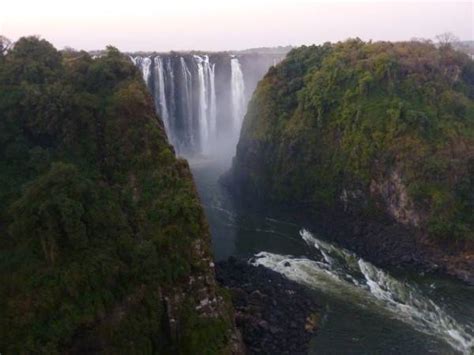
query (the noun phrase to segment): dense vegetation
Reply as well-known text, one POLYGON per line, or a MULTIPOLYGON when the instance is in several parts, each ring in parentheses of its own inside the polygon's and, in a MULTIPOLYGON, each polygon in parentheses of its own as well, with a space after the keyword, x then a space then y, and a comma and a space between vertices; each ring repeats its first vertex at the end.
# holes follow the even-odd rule
POLYGON ((424 231, 434 240, 474 240, 474 63, 467 55, 453 49, 449 42, 436 46, 429 42, 365 43, 356 39, 340 43, 298 48, 290 52, 286 60, 270 70, 257 89, 246 116, 232 172, 233 176, 249 196, 259 195, 264 199, 280 202, 354 210, 370 216, 379 215, 381 211, 403 224, 414 226, 424 231))
POLYGON ((84 52, 59 52, 46 41, 32 37, 19 39, 9 51, 0 50, 0 224, 0 353, 79 353, 101 351, 109 353, 192 353, 196 348, 208 353, 223 352, 228 341, 230 322, 226 303, 215 286, 209 250, 209 233, 186 162, 175 158, 141 77, 130 61, 110 46, 101 58, 94 59, 84 52))

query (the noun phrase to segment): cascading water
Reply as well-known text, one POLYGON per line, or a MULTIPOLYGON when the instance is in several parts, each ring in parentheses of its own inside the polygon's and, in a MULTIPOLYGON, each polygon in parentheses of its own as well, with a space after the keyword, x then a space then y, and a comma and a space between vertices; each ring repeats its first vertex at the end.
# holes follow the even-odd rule
POLYGON ((182 95, 182 115, 186 117, 184 117, 183 123, 185 134, 185 138, 189 144, 190 147, 194 149, 195 144, 193 130, 193 95, 192 76, 191 72, 188 67, 184 58, 180 56, 180 62, 182 82, 181 81, 182 95))
POLYGON ((207 153, 209 132, 208 123, 208 82, 207 78, 208 70, 208 65, 206 65, 206 61, 202 57, 195 55, 194 58, 196 62, 198 69, 198 76, 199 98, 199 133, 201 152, 207 153))
POLYGON ((210 64, 207 56, 207 64, 209 67, 209 74, 210 92, 209 121, 209 125, 211 140, 211 145, 216 138, 217 131, 216 130, 217 126, 216 117, 217 111, 216 101, 215 78, 215 63, 210 64))
POLYGON ((240 54, 238 59, 235 55, 224 53, 209 54, 174 53, 145 56, 130 56, 131 60, 140 70, 146 84, 152 92, 157 110, 163 122, 168 137, 178 154, 189 156, 197 154, 218 155, 222 156, 229 153, 233 153, 245 112, 248 99, 246 92, 252 92, 258 81, 271 65, 281 60, 284 55, 274 55, 262 54, 258 56, 253 55, 245 61, 247 67, 247 75, 239 58, 243 58, 247 54, 240 54))
POLYGON ((316 289, 322 289, 336 297, 346 297, 349 293, 351 299, 364 307, 369 303, 384 312, 397 319, 410 325, 421 332, 438 337, 463 354, 472 354, 474 350, 474 325, 462 325, 432 300, 414 286, 400 281, 380 269, 358 257, 352 253, 316 238, 309 232, 303 229, 299 232, 302 238, 315 252, 314 259, 293 257, 265 252, 259 253, 249 261, 255 266, 262 265, 282 274, 291 279, 316 289))
POLYGON ((245 98, 245 86, 244 79, 240 63, 237 57, 231 57, 231 90, 233 110, 232 110, 234 130, 238 135, 245 112, 246 101, 245 98))
POLYGON ((151 68, 152 60, 148 57, 136 57, 133 61, 135 65, 137 65, 140 69, 144 80, 149 86, 151 74, 151 68))
POLYGON ((155 81, 155 104, 158 110, 163 121, 164 126, 170 140, 172 143, 172 135, 170 129, 167 101, 165 85, 165 78, 163 61, 161 57, 154 57, 155 81))
POLYGON ((168 123, 169 131, 167 131, 171 141, 174 145, 180 143, 176 141, 174 132, 176 132, 174 120, 170 120, 170 116, 172 118, 176 109, 175 97, 176 99, 175 87, 175 83, 174 72, 172 64, 171 57, 166 59, 165 82, 165 89, 168 89, 168 93, 166 94, 168 105, 167 103, 168 109, 168 123))

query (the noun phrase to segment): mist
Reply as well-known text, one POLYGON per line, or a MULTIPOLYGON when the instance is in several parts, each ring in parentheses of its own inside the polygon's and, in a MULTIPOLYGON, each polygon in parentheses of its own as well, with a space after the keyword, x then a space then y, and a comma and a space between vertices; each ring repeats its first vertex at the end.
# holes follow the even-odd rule
POLYGON ((139 69, 153 97, 156 108, 167 134, 169 142, 173 145, 177 155, 190 159, 215 159, 229 164, 235 152, 247 106, 259 81, 272 65, 277 65, 284 57, 291 47, 278 47, 280 48, 227 52, 203 52, 139 53, 130 53, 130 58, 139 69))

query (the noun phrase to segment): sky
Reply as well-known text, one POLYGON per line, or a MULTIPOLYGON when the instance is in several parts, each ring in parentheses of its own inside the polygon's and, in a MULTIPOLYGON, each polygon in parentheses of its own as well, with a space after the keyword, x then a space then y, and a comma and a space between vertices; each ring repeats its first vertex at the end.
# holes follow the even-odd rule
POLYGON ((362 0, 341 2, 328 0, 144 0, 137 1, 110 0, 4 0, 0 6, 0 33, 13 41, 24 35, 38 35, 50 41, 58 48, 70 47, 88 50, 101 49, 110 44, 124 51, 213 50, 233 50, 259 47, 309 44, 343 40, 349 38, 358 37, 364 40, 408 40, 414 37, 432 39, 440 33, 450 32, 463 40, 474 40, 474 1, 407 1, 362 0))

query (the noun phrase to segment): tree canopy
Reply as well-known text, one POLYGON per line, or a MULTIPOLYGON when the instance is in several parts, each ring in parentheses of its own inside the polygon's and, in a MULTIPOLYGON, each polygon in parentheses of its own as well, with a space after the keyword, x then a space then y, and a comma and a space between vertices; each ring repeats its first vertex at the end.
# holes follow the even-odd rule
POLYGON ((395 43, 385 42, 365 42, 355 39, 333 44, 305 47, 292 50, 285 61, 271 70, 259 85, 251 102, 244 124, 233 171, 253 171, 246 175, 246 185, 255 187, 257 191, 267 191, 264 196, 281 201, 312 205, 324 204, 333 206, 350 197, 358 200, 358 206, 365 206, 374 213, 378 212, 376 199, 384 200, 386 210, 403 222, 408 222, 426 230, 431 237, 452 240, 474 240, 474 174, 474 63, 469 57, 450 46, 448 37, 442 46, 416 41, 395 43), (394 197, 395 189, 399 193, 402 198, 394 197), (404 220, 400 213, 406 213, 408 217, 404 220))
POLYGON ((172 147, 168 143, 160 120, 155 114, 151 98, 135 66, 115 48, 109 46, 101 58, 94 59, 85 52, 59 52, 47 41, 34 37, 26 37, 17 41, 0 62, 0 229, 0 353, 61 353, 65 352, 156 353, 182 352, 192 344, 206 347, 210 353, 221 351, 226 344, 230 321, 223 311, 207 318, 195 310, 199 300, 196 292, 191 292, 190 287, 208 288, 208 295, 217 297, 209 264, 209 233, 187 164, 175 157, 172 147), (178 334, 172 335, 168 329, 171 315, 179 323, 178 334), (189 285, 190 276, 209 281, 198 281, 189 285))

